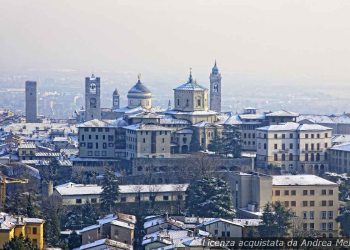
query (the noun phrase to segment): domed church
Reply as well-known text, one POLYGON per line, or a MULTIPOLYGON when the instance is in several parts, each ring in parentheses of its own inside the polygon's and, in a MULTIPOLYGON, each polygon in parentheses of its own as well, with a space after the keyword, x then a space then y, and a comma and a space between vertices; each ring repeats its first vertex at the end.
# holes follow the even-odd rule
POLYGON ((139 74, 137 83, 129 90, 127 95, 128 101, 128 108, 131 109, 138 107, 141 107, 147 109, 151 109, 152 107, 152 94, 150 90, 140 81, 140 76, 139 74))

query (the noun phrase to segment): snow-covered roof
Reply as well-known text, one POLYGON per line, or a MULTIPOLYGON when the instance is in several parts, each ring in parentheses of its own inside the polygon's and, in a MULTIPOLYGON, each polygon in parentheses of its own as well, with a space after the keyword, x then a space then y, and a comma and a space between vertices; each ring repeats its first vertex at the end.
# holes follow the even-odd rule
POLYGON ((21 143, 18 147, 18 149, 35 149, 36 147, 37 146, 33 143, 21 143))
POLYGON ((125 126, 128 124, 121 118, 119 118, 115 120, 103 120, 95 119, 85 122, 82 124, 81 124, 77 126, 81 128, 88 127, 120 127, 125 126))
POLYGON ((189 129, 182 129, 175 132, 178 134, 193 134, 193 130, 189 129))
MULTIPOLYGON (((120 194, 145 193, 155 192, 159 193, 166 192, 185 192, 187 189, 189 184, 158 184, 156 185, 119 185, 119 190, 120 194)), ((95 184, 90 184, 86 185, 82 184, 76 184, 72 182, 69 182, 55 187, 56 191, 62 196, 77 195, 97 195, 101 194, 102 190, 102 186, 99 186, 95 184)))
POLYGON ((115 220, 114 220, 110 223, 113 225, 129 229, 133 230, 135 226, 133 225, 135 224, 124 222, 125 221, 121 221, 117 219, 115 220))
POLYGON ((275 175, 273 176, 272 177, 272 185, 275 186, 309 186, 328 185, 338 185, 335 183, 322 178, 315 175, 275 175))
POLYGON ((239 116, 241 120, 264 120, 265 118, 265 114, 240 114, 239 116))
POLYGON ((74 250, 78 250, 97 249, 115 249, 132 250, 133 248, 133 246, 117 241, 109 239, 101 239, 91 243, 85 244, 79 247, 74 249, 74 250), (97 248, 104 246, 105 244, 106 248, 97 248))
POLYGON ((297 113, 284 110, 278 110, 280 111, 276 111, 266 114, 266 117, 279 117, 277 116, 282 117, 297 117, 300 115, 297 113))
POLYGON ((124 127, 125 129, 139 131, 171 131, 171 129, 162 126, 151 124, 146 124, 140 123, 138 124, 134 124, 127 126, 124 127))
POLYGON ((37 218, 30 218, 27 217, 23 218, 23 219, 25 223, 34 224, 41 224, 45 222, 43 219, 37 218))
POLYGON ((304 115, 300 115, 297 119, 297 121, 308 120, 314 123, 329 124, 334 124, 339 123, 346 124, 350 124, 350 118, 349 116, 345 114, 339 115, 314 115, 302 114, 304 115))
POLYGON ((226 223, 234 225, 241 227, 244 227, 241 224, 241 223, 228 220, 220 218, 216 218, 211 220, 210 220, 203 223, 199 225, 198 226, 198 227, 205 226, 215 223, 220 222, 226 223))
POLYGON ((334 135, 332 138, 332 143, 337 144, 343 143, 350 142, 350 135, 346 134, 342 134, 340 135, 334 135))
POLYGON ((142 93, 146 94, 150 94, 151 92, 140 80, 140 78, 135 85, 128 91, 128 94, 131 94, 135 93, 139 94, 142 93))
POLYGON ((333 146, 331 149, 332 150, 345 151, 350 152, 350 142, 346 143, 345 143, 333 146))
POLYGON ((142 244, 143 246, 155 241, 160 241, 164 243, 169 245, 174 244, 188 237, 188 231, 186 230, 162 230, 164 231, 159 231, 149 234, 145 235, 143 238, 142 244))
POLYGON ((174 115, 189 115, 198 116, 211 115, 215 115, 218 113, 216 112, 211 110, 203 111, 188 111, 190 112, 184 111, 172 110, 168 110, 164 112, 167 114, 174 115))
POLYGON ((202 91, 207 90, 206 88, 198 84, 197 81, 192 78, 192 74, 190 72, 189 78, 187 82, 174 89, 175 90, 189 90, 202 91))
POLYGON ((301 124, 293 122, 287 122, 287 123, 272 125, 267 126, 258 128, 255 130, 268 131, 319 131, 332 130, 332 128, 327 127, 317 124, 301 124))
POLYGON ((100 225, 98 224, 93 224, 95 225, 91 225, 83 228, 84 229, 79 230, 79 232, 80 234, 85 232, 100 228, 100 225))

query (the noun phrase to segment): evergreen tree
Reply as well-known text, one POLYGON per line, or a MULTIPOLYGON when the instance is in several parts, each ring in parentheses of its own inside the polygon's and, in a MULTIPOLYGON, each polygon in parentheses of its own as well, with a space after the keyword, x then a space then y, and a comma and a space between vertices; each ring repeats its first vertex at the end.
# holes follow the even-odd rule
POLYGON ((79 229, 96 223, 96 221, 99 217, 95 207, 89 203, 79 206, 75 206, 72 211, 68 213, 66 218, 65 219, 64 228, 67 229, 79 229))
POLYGON ((104 175, 102 186, 103 192, 102 190, 101 197, 101 210, 107 213, 113 212, 112 211, 114 206, 117 199, 119 195, 119 189, 118 180, 114 173, 109 169, 106 168, 104 175))
POLYGON ((81 247, 81 238, 76 232, 75 230, 68 238, 68 248, 70 249, 74 249, 79 247, 80 245, 81 247))
POLYGON ((261 237, 283 237, 287 235, 289 229, 290 229, 291 225, 290 221, 293 216, 290 210, 286 209, 280 202, 272 203, 267 203, 264 208, 263 213, 262 220, 263 220, 262 224, 258 228, 259 233, 261 237))
POLYGON ((35 246, 34 246, 32 242, 27 238, 26 239, 21 235, 22 236, 12 238, 9 242, 5 243, 3 247, 3 250, 37 250, 39 249, 35 246))
POLYGON ((35 195, 28 194, 27 197, 26 215, 29 217, 38 217, 40 215, 40 211, 38 207, 37 202, 35 198, 35 195))
POLYGON ((231 194, 230 189, 227 183, 223 180, 218 178, 212 177, 206 177, 206 178, 194 181, 195 182, 191 183, 186 192, 187 193, 186 200, 186 205, 188 214, 203 217, 215 217, 230 218, 234 217, 235 213, 232 205, 231 194))
POLYGON ((350 211, 348 210, 343 210, 340 215, 337 217, 336 221, 340 223, 341 233, 342 236, 345 237, 349 237, 350 235, 350 211))
POLYGON ((208 146, 208 150, 215 152, 216 154, 228 156, 228 155, 232 155, 234 157, 240 157, 241 151, 241 142, 240 133, 237 127, 231 125, 227 126, 226 126, 221 136, 216 129, 214 138, 208 146))
POLYGON ((43 201, 43 213, 45 221, 44 228, 44 235, 46 243, 51 246, 57 246, 61 242, 59 241, 60 235, 60 222, 59 218, 60 214, 60 207, 58 202, 52 197, 51 197, 43 201))

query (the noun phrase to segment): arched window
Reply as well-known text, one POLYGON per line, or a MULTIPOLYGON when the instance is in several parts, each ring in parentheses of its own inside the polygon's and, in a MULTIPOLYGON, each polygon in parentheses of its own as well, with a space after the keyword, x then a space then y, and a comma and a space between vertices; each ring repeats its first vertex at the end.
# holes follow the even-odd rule
POLYGON ((282 161, 285 161, 285 154, 282 154, 282 161))

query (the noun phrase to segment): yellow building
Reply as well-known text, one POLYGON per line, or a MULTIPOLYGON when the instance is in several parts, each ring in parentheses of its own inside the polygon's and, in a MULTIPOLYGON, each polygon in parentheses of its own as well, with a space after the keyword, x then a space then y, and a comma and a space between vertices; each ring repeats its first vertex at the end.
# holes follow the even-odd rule
POLYGON ((40 249, 44 249, 44 220, 37 218, 28 218, 20 216, 14 216, 4 213, 0 213, 0 247, 2 247, 5 243, 9 241, 16 236, 18 237, 21 235, 26 238, 30 239, 33 243, 35 245, 40 249))
POLYGON ((338 193, 338 185, 332 182, 314 175, 282 175, 280 176, 273 176, 272 185, 272 202, 280 202, 287 208, 291 209, 294 214, 296 215, 299 222, 299 231, 314 231, 323 236, 328 237, 337 237, 339 234, 336 219, 338 215, 339 204, 338 193))

